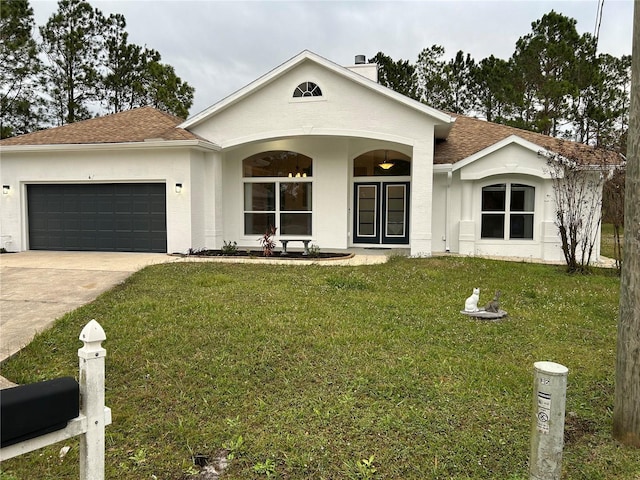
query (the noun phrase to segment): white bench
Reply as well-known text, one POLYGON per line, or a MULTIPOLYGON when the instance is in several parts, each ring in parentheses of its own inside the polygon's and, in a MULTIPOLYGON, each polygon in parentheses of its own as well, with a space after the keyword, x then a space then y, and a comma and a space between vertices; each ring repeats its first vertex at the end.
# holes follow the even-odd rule
POLYGON ((287 239, 279 241, 282 243, 282 251, 279 255, 284 256, 288 255, 287 248, 287 244, 290 242, 302 242, 304 246, 304 250, 303 255, 309 255, 309 253, 308 246, 311 240, 309 239, 287 239))

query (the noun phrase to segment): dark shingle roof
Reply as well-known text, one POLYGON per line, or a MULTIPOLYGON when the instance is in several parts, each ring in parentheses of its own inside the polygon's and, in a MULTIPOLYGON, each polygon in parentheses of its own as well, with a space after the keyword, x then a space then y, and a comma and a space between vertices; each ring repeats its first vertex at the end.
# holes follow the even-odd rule
MULTIPOLYGON (((147 140, 205 140, 200 137, 177 126, 182 123, 182 119, 148 106, 134 109, 6 139, 0 141, 0 146, 25 145, 55 145, 120 143, 143 142, 147 140)), ((512 135, 520 137, 550 151, 581 162, 586 165, 617 164, 621 161, 620 156, 613 152, 594 148, 590 146, 512 127, 454 114, 449 114, 456 118, 448 138, 435 144, 434 164, 454 164, 512 135)))
POLYGON ((451 114, 456 120, 447 139, 436 144, 434 158, 434 164, 452 164, 462 160, 513 135, 517 136, 552 152, 587 165, 616 164, 620 163, 621 159, 620 155, 612 151, 597 149, 588 145, 557 138, 533 132, 460 115, 451 114))
POLYGON ((74 144, 92 144, 141 142, 152 139, 173 140, 199 140, 199 137, 186 130, 177 127, 183 120, 151 107, 146 106, 113 114, 35 132, 2 140, 0 146, 21 145, 51 145, 74 144))

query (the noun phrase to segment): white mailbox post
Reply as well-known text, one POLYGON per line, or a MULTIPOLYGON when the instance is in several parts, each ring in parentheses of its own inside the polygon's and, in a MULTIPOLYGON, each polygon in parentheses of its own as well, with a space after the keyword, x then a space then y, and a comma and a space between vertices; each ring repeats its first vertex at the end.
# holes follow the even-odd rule
POLYGON ((79 338, 85 345, 78 350, 79 362, 79 381, 80 403, 79 416, 69 421, 65 428, 8 446, 0 449, 0 462, 44 447, 72 437, 80 435, 80 480, 105 480, 105 426, 111 424, 111 409, 105 406, 105 364, 106 350, 100 345, 106 338, 105 332, 97 321, 92 320, 83 328, 79 338))

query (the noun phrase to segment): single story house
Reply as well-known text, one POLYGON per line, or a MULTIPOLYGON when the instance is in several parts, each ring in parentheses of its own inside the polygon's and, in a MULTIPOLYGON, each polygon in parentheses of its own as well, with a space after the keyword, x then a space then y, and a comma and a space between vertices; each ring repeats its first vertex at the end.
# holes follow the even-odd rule
POLYGON ((184 121, 149 106, 7 139, 0 142, 0 247, 12 252, 32 249, 161 252, 185 252, 192 248, 220 248, 225 241, 236 241, 242 248, 259 248, 258 240, 270 224, 277 228, 276 240, 309 240, 324 250, 362 247, 410 249, 412 256, 424 256, 446 251, 470 255, 512 256, 555 261, 563 258, 556 226, 552 184, 543 151, 588 159, 595 154, 591 147, 518 129, 439 111, 377 84, 377 65, 362 63, 344 68, 312 52, 306 50, 209 108, 184 121))

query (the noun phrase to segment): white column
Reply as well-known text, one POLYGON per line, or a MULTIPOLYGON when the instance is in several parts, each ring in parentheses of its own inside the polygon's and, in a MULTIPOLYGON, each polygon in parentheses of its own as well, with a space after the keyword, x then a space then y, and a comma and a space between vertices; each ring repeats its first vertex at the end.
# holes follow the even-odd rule
POLYGON ((474 204, 473 193, 473 181, 462 181, 461 204, 461 218, 459 226, 459 253, 469 255, 475 254, 476 228, 476 224, 473 218, 473 208, 474 204))
MULTIPOLYGON (((205 157, 205 168, 206 176, 204 190, 205 188, 205 207, 204 211, 205 219, 205 243, 207 248, 216 249, 222 248, 224 239, 224 219, 223 215, 222 152, 208 152, 205 157)), ((225 239, 231 241, 231 238, 225 239)))
POLYGON ((414 145, 412 162, 410 220, 410 252, 412 256, 432 256, 432 230, 433 186, 433 140, 422 142, 418 142, 414 145))

